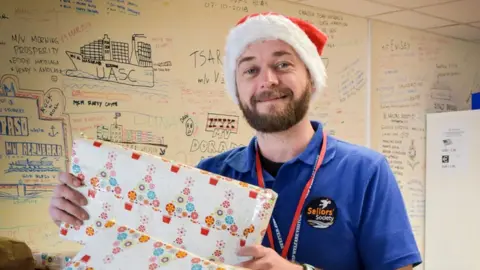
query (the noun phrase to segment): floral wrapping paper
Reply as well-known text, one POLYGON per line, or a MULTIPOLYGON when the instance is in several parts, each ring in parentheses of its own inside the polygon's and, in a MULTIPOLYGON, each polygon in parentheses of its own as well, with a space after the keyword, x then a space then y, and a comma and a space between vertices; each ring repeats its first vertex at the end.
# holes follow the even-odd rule
POLYGON ((50 270, 57 270, 64 269, 69 261, 75 256, 75 253, 63 254, 57 254, 41 252, 33 252, 33 256, 35 263, 35 269, 50 270))
MULTIPOLYGON (((151 270, 160 269, 224 270, 241 269, 235 267, 213 262, 199 257, 184 250, 155 239, 139 231, 123 226, 119 226, 110 221, 111 226, 94 235, 80 252, 71 260, 65 266, 64 270, 101 270, 106 269, 110 270, 121 269, 147 269, 151 270)), ((218 251, 222 249, 222 243, 220 240, 217 244, 218 251)))
POLYGON ((71 173, 83 180, 84 185, 77 189, 89 199, 85 209, 91 218, 80 227, 61 223, 60 234, 63 238, 86 244, 96 235, 113 226, 113 220, 117 224, 131 228, 208 260, 234 265, 249 259, 245 257, 238 257, 234 252, 241 245, 261 244, 278 195, 273 191, 246 184, 242 182, 206 172, 192 167, 110 143, 85 139, 78 139, 73 142, 71 173))

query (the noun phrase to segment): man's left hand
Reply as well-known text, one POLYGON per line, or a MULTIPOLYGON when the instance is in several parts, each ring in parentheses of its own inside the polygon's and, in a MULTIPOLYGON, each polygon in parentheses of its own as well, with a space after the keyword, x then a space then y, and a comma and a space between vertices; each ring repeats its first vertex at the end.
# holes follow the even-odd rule
POLYGON ((298 265, 288 261, 279 255, 275 250, 259 245, 255 245, 253 246, 248 246, 240 248, 237 255, 242 256, 250 256, 254 258, 250 260, 244 262, 238 265, 242 267, 253 270, 265 270, 269 269, 282 270, 301 270, 304 268, 300 265, 298 265))

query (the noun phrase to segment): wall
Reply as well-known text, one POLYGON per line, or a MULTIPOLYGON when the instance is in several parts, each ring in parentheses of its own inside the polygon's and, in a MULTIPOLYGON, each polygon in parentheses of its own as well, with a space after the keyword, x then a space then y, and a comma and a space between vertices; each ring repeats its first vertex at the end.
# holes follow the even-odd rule
POLYGON ((480 91, 480 46, 435 35, 377 22, 372 24, 372 39, 371 136, 372 147, 386 155, 400 185, 418 243, 423 252, 424 248, 425 210, 425 173, 426 117, 427 113, 461 110, 469 110, 471 101, 470 97, 472 92, 480 91))
POLYGON ((77 245, 60 241, 56 227, 49 219, 47 209, 57 172, 67 170, 72 138, 81 135, 111 141, 193 165, 203 158, 249 142, 252 132, 224 91, 222 65, 224 40, 228 30, 238 19, 249 13, 270 10, 300 17, 314 23, 330 36, 323 59, 328 71, 328 87, 318 102, 311 107, 310 117, 322 121, 331 134, 351 142, 370 146, 387 154, 400 182, 415 228, 419 244, 423 246, 423 178, 424 114, 431 108, 466 109, 464 101, 470 89, 479 89, 479 80, 473 71, 478 69, 479 48, 465 43, 379 23, 370 24, 363 19, 281 1, 241 0, 191 1, 187 0, 87 1, 41 1, 22 0, 5 4, 0 12, 0 44, 0 131, 1 170, 6 173, 0 182, 0 234, 26 240, 34 250, 55 251, 77 250, 77 245), (451 100, 436 97, 446 95, 446 91, 431 91, 432 83, 436 76, 449 81, 451 100), (413 138, 416 154, 413 161, 408 154, 413 138), (414 162, 415 171, 409 171, 409 161, 414 162), (132 37, 136 48, 132 54, 132 37))

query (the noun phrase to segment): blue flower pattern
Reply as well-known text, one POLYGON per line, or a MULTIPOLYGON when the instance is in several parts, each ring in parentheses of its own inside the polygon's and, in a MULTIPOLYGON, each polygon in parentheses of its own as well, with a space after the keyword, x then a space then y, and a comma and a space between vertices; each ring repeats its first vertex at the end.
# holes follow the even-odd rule
POLYGON ((117 180, 114 178, 110 178, 109 182, 111 186, 116 186, 117 184, 117 180))
POLYGON ((187 203, 186 208, 187 211, 189 212, 193 212, 195 209, 194 204, 190 203, 187 203))
POLYGON ((155 256, 159 256, 163 254, 164 252, 165 251, 161 248, 156 248, 158 249, 155 249, 153 253, 155 256))
POLYGON ((234 223, 234 220, 232 216, 226 216, 225 218, 225 222, 230 225, 234 223))
POLYGON ((203 269, 201 265, 199 264, 193 264, 191 269, 194 270, 202 270, 203 269))
POLYGON ((147 193, 147 197, 151 200, 155 199, 156 197, 155 192, 154 191, 150 191, 147 193))
POLYGON ((121 241, 126 239, 127 238, 127 234, 125 233, 120 233, 119 235, 118 233, 117 239, 121 241))
POLYGON ((78 173, 82 170, 80 170, 80 166, 75 164, 75 165, 72 166, 72 170, 74 173, 78 173))

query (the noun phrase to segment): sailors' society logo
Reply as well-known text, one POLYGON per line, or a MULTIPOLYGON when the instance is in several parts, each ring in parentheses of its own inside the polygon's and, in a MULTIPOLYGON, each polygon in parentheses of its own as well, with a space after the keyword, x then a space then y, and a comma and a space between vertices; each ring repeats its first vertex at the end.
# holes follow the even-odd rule
POLYGON ((304 209, 304 214, 306 218, 308 224, 315 228, 324 229, 329 227, 334 224, 336 218, 337 208, 335 202, 329 198, 323 197, 312 199, 304 209))

